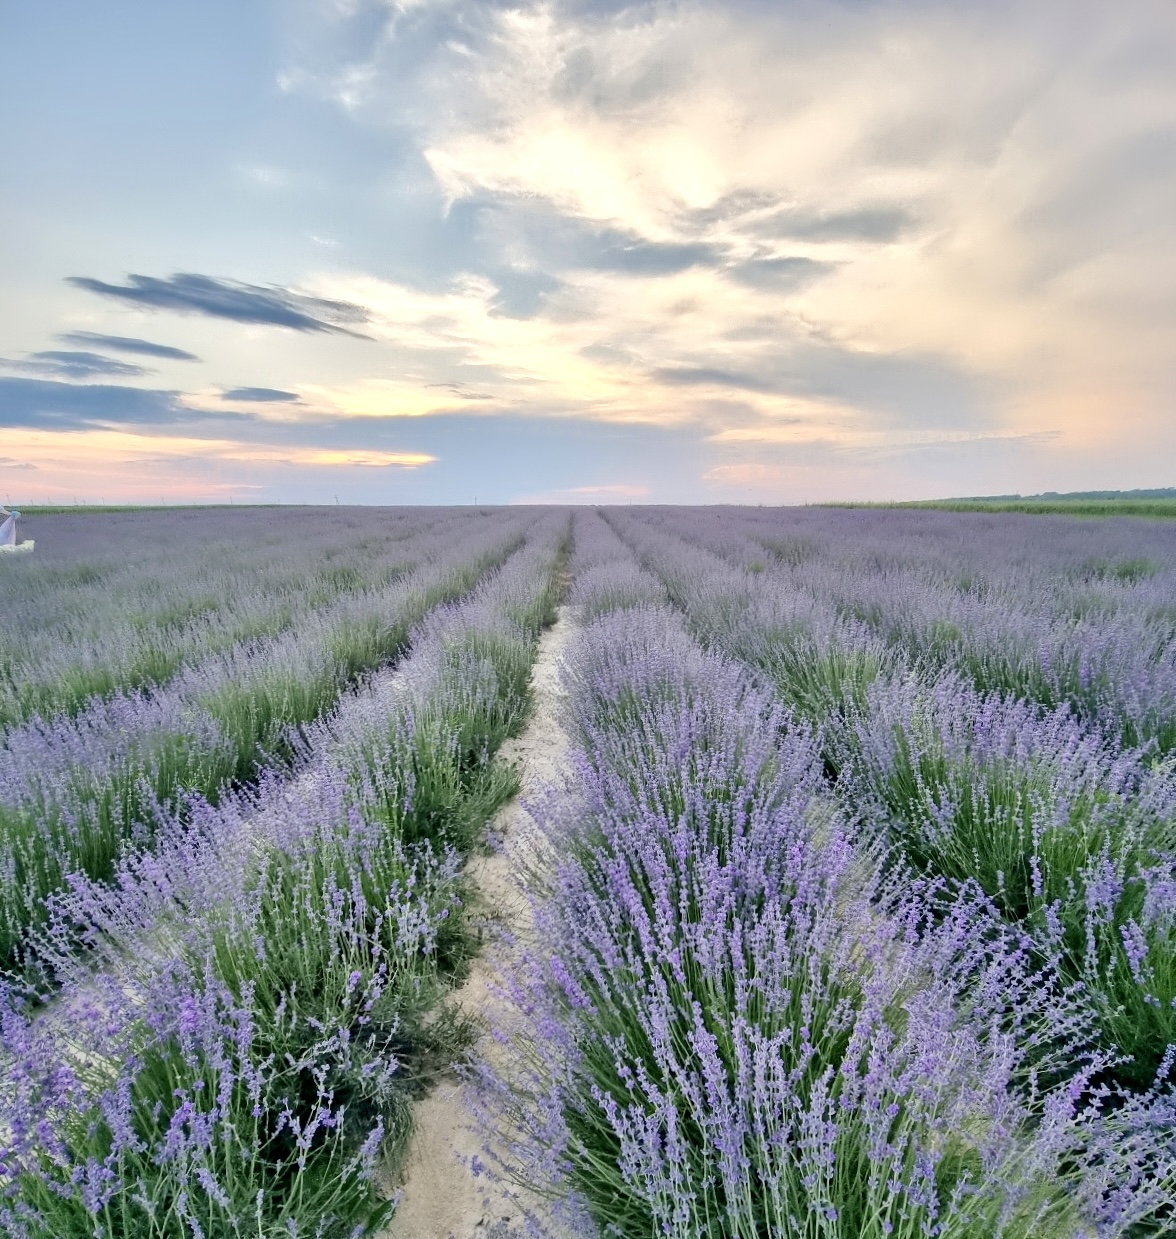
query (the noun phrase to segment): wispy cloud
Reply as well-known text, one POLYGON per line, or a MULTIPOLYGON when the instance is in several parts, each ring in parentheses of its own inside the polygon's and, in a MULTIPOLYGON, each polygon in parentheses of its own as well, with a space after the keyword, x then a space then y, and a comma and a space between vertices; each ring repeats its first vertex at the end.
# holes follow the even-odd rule
MULTIPOLYGON (((419 452, 369 451, 354 449, 309 448, 290 452, 276 452, 270 459, 287 461, 291 463, 324 467, 347 467, 415 469, 435 462, 438 458, 432 454, 419 452)), ((264 458, 255 454, 253 458, 264 458)))
POLYGON ((745 391, 761 392, 773 390, 773 385, 762 377, 749 373, 742 373, 715 368, 695 366, 664 367, 654 371, 651 376, 655 381, 676 386, 704 386, 727 387, 745 391))
POLYGON ((354 327, 368 321, 368 312, 360 305, 308 296, 277 285, 261 286, 189 273, 180 273, 167 278, 130 274, 125 285, 113 284, 89 277, 68 277, 67 281, 77 287, 144 308, 161 309, 200 314, 239 322, 277 326, 304 332, 323 332, 362 336, 354 327))
POLYGON ((1041 446, 1059 439, 1062 433, 1057 430, 1027 430, 1027 431, 996 434, 969 434, 880 437, 872 442, 857 442, 847 446, 845 451, 878 460, 894 456, 914 456, 918 454, 997 447, 1041 446))
POLYGON ((778 291, 782 293, 797 292, 834 271, 837 264, 798 256, 754 258, 733 263, 728 269, 731 278, 755 288, 778 291))
POLYGON ((251 403, 280 403, 284 404, 299 403, 301 399, 298 393, 277 389, 261 387, 239 387, 222 392, 221 399, 225 401, 251 403))
POLYGON ((842 211, 822 212, 806 211, 774 204, 771 210, 753 223, 751 231, 765 239, 829 242, 871 242, 888 243, 897 241, 906 233, 915 231, 915 222, 906 210, 897 206, 874 207, 864 206, 842 211))
POLYGON ((438 459, 434 451, 416 447, 388 447, 388 431, 368 418, 353 422, 318 417, 302 423, 274 423, 253 412, 210 412, 195 406, 183 393, 113 385, 77 384, 0 377, 0 426, 43 445, 51 440, 81 442, 80 436, 94 436, 93 443, 138 443, 140 452, 148 442, 163 456, 175 457, 184 445, 203 444, 208 457, 263 462, 283 461, 303 465, 419 468, 438 459))
POLYGON ((136 377, 151 373, 147 368, 87 351, 47 350, 32 353, 22 360, 10 360, 0 359, 0 365, 29 373, 67 379, 88 379, 94 377, 136 377))
POLYGON ((191 411, 183 407, 176 392, 137 388, 119 385, 66 383, 41 379, 0 377, 0 427, 18 427, 75 428, 109 423, 169 424, 191 415, 191 411))
POLYGON ((240 168, 241 173, 246 180, 255 185, 270 190, 281 190, 289 187, 291 179, 290 175, 285 169, 271 165, 257 164, 240 168))
POLYGON ((433 382, 425 384, 425 389, 441 389, 457 399, 467 401, 486 401, 494 399, 493 393, 471 390, 466 384, 456 381, 449 382, 433 382))
POLYGON ((201 359, 194 354, 179 348, 160 344, 136 337, 117 336, 88 331, 78 330, 59 334, 58 338, 63 342, 87 348, 103 348, 115 351, 170 360, 197 362, 201 359))
POLYGON ((126 456, 126 463, 141 465, 187 462, 228 462, 259 465, 285 465, 307 468, 417 469, 436 462, 437 456, 427 452, 353 448, 339 448, 305 445, 262 443, 245 440, 175 437, 166 439, 139 439, 132 446, 138 454, 126 456), (152 451, 143 455, 145 446, 152 451))

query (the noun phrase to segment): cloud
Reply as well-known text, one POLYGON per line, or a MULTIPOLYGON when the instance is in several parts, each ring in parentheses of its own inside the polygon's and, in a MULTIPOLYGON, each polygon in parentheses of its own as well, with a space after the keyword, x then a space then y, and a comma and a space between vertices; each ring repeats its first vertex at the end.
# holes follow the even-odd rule
POLYGON ((74 428, 110 423, 169 424, 193 415, 179 403, 178 393, 113 385, 86 384, 80 385, 46 380, 0 377, 0 427, 74 428))
POLYGON ((426 388, 442 389, 458 399, 469 401, 483 401, 495 399, 492 393, 472 391, 464 383, 453 381, 455 382, 434 382, 425 384, 426 388))
POLYGON ((257 164, 240 168, 242 175, 253 184, 268 189, 284 189, 289 187, 291 180, 290 174, 284 169, 270 165, 257 164))
POLYGON ((534 317, 540 313, 547 297, 561 287, 561 280, 541 270, 523 270, 501 269, 493 273, 492 277, 497 287, 497 294, 490 307, 491 314, 523 319, 534 317))
POLYGON ((60 334, 58 338, 66 343, 87 347, 95 347, 170 360, 199 361, 199 357, 183 349, 159 344, 139 338, 109 335, 88 331, 79 330, 60 334))
MULTIPOLYGON (((880 349, 811 309, 811 299, 879 254, 901 253, 907 262, 943 223, 926 199, 941 183, 936 174, 886 169, 869 149, 880 108, 853 76, 859 66, 874 89, 910 70, 877 50, 887 22, 872 8, 851 19, 838 9, 830 26, 750 4, 729 16, 721 8, 637 6, 615 20, 566 4, 458 9, 443 2, 419 8, 365 9, 378 28, 350 41, 351 17, 339 17, 334 67, 286 84, 334 96, 357 120, 408 126, 468 237, 460 248, 463 270, 445 283, 354 275, 321 278, 315 295, 369 307, 369 331, 397 352, 396 377, 356 379, 319 392, 345 414, 375 416, 439 415, 455 405, 430 398, 459 376, 497 402, 488 411, 697 426, 708 433, 790 418, 801 400, 812 423, 826 416, 843 436, 906 424, 977 430, 997 416, 996 383, 966 357, 909 341, 880 349)), ((888 21, 904 30, 907 14, 888 21)))
POLYGON ((715 246, 698 243, 671 243, 647 241, 641 238, 605 231, 596 237, 598 244, 593 252, 585 254, 581 259, 581 265, 586 268, 632 275, 651 276, 670 274, 701 265, 715 265, 720 258, 715 246))
POLYGON ((137 444, 140 460, 145 445, 152 444, 157 454, 173 459, 182 451, 212 459, 230 459, 246 462, 336 466, 416 468, 439 459, 435 450, 424 444, 395 442, 395 429, 372 419, 353 420, 316 416, 302 422, 276 423, 249 412, 209 412, 191 406, 183 393, 112 385, 80 384, 0 377, 0 427, 9 431, 13 446, 28 441, 43 446, 83 442, 137 444))
POLYGON ((70 379, 85 379, 98 376, 119 377, 135 377, 144 375, 151 372, 138 365, 124 362, 87 351, 48 350, 33 353, 23 360, 0 360, 1 365, 30 373, 70 379))
POLYGON ((354 449, 311 448, 288 452, 279 450, 271 459, 299 465, 311 465, 321 467, 346 467, 415 469, 436 462, 438 458, 428 453, 414 452, 366 451, 354 449))
POLYGON ((654 371, 651 377, 656 381, 679 386, 716 386, 733 388, 737 390, 761 392, 773 390, 773 384, 753 374, 733 372, 716 368, 698 367, 665 367, 654 371))
POLYGON ((473 205, 478 209, 482 235, 486 244, 510 255, 527 270, 563 273, 579 270, 613 272, 635 276, 656 276, 676 273, 700 265, 722 265, 726 253, 721 247, 704 242, 664 242, 652 240, 631 229, 612 226, 558 211, 541 200, 498 194, 473 199, 473 205))
POLYGON ((29 462, 6 457, 0 457, 0 468, 27 471, 35 471, 37 466, 29 462))
POLYGON ((600 484, 568 488, 558 493, 579 496, 598 496, 605 495, 615 497, 634 498, 649 495, 649 486, 622 484, 600 484))
POLYGON ((785 473, 785 467, 776 463, 752 462, 718 465, 707 471, 703 476, 706 481, 743 488, 752 488, 768 486, 778 483, 785 473))
MULTIPOLYGON (((1169 68, 1176 51, 1176 15, 1162 4, 1037 9, 1002 8, 1000 21, 986 21, 969 5, 637 6, 607 23, 581 7, 556 3, 485 10, 464 34, 461 61, 439 44, 423 86, 435 104, 415 113, 426 158, 451 201, 496 203, 498 233, 510 237, 512 217, 526 258, 570 284, 555 306, 599 287, 570 270, 641 274, 654 282, 700 267, 720 271, 776 303, 753 307, 767 321, 800 321, 861 363, 842 386, 853 388, 873 357, 915 358, 1000 393, 992 408, 1013 421, 1036 407, 1069 433, 1105 435, 1127 387, 1136 389, 1134 424, 1145 437, 1175 379, 1170 342, 1176 323, 1170 292, 1176 273, 1176 167, 1171 158, 1176 109, 1169 68)), ((647 369, 674 368, 664 346, 677 331, 619 331, 630 287, 614 286, 614 305, 597 300, 609 344, 643 355, 647 369)), ((367 57, 363 110, 381 107, 385 43, 367 57)), ((741 321, 721 298, 709 316, 712 342, 741 321)))
POLYGON ((77 287, 146 308, 196 313, 238 322, 278 326, 304 332, 338 333, 365 338, 352 327, 368 321, 369 313, 359 305, 307 296, 277 285, 261 286, 181 272, 166 279, 130 274, 125 285, 115 285, 88 277, 67 277, 67 281, 77 287))
POLYGON ((250 403, 298 403, 302 401, 298 393, 276 389, 260 387, 241 387, 224 391, 221 395, 221 400, 250 403))
MULTIPOLYGON (((321 0, 283 19, 322 23, 310 36, 287 43, 283 89, 334 99, 365 163, 363 189, 378 187, 383 222, 370 226, 372 195, 349 195, 359 214, 314 225, 346 240, 346 272, 323 251, 297 294, 366 310, 358 326, 298 303, 299 313, 377 337, 369 372, 241 361, 214 383, 253 373, 302 393, 289 422, 396 424, 395 434, 431 435, 455 409, 471 414, 456 438, 474 476, 513 417, 512 445, 526 445, 543 418, 588 424, 595 435, 638 424, 698 435, 710 468, 788 451, 818 474, 833 460, 855 483, 898 451, 930 478, 947 455, 1012 459, 1023 448, 1105 469, 1110 455, 1089 446, 1131 441, 1139 459, 1160 460, 1171 446, 1176 219, 1171 134, 1176 131, 1176 10, 1156 0, 1126 6, 999 3, 996 10, 921 0, 617 4, 560 0, 479 3, 321 0)), ((585 477, 631 478, 612 461, 596 466, 553 473, 564 444, 535 466, 544 486, 573 493, 585 477)), ((120 280, 123 303, 144 304, 140 285, 120 280)), ((1066 485, 1060 474, 1028 482, 1029 489, 1066 485)), ((957 494, 983 491, 980 480, 951 483, 957 494)), ((271 333, 275 351, 298 341, 271 333)), ((538 487, 520 479, 506 495, 538 487)))
POLYGON ((752 287, 783 292, 799 291, 823 276, 835 270, 836 264, 803 257, 788 256, 773 258, 750 259, 732 265, 728 270, 733 279, 752 287))
POLYGON ((813 420, 834 416, 840 430, 935 426, 973 430, 992 424, 1000 391, 995 383, 933 354, 866 353, 823 338, 800 318, 781 315, 777 293, 739 286, 721 268, 699 267, 654 279, 632 279, 605 272, 591 273, 556 294, 543 314, 524 319, 497 313, 498 288, 488 279, 466 276, 440 295, 369 277, 350 276, 323 284, 329 295, 361 302, 371 308, 370 331, 400 358, 392 377, 358 376, 333 385, 300 386, 306 402, 351 416, 394 417, 435 416, 455 409, 456 400, 494 400, 483 412, 499 416, 506 412, 581 417, 592 421, 694 424, 709 431, 793 415, 801 401, 813 420), (855 412, 853 427, 843 417, 844 406, 855 412))
POLYGON ((817 500, 850 496, 881 498, 895 495, 895 478, 901 478, 922 497, 955 493, 955 477, 982 476, 987 480, 986 492, 992 494, 1002 477, 1035 473, 1048 451, 1056 450, 1058 437, 1053 430, 993 433, 893 431, 850 436, 826 435, 818 428, 795 426, 773 433, 773 427, 763 427, 761 433, 715 435, 722 456, 702 474, 702 481, 730 491, 737 498, 776 496, 775 502, 791 497, 817 500))
POLYGON ((762 237, 791 240, 895 242, 914 227, 914 220, 906 210, 896 207, 862 208, 824 213, 805 212, 787 208, 773 212, 754 225, 754 231, 762 237))
MULTIPOLYGON (((282 465, 313 468, 416 469, 436 462, 438 458, 429 452, 264 443, 242 440, 174 438, 149 440, 154 454, 126 457, 127 462, 141 465, 168 464, 182 461, 196 466, 218 462, 231 462, 250 465, 282 465)), ((135 446, 141 452, 144 443, 141 438, 135 446)))
POLYGON ((724 444, 750 443, 773 444, 794 444, 802 432, 811 428, 811 421, 803 417, 784 417, 771 422, 758 425, 730 427, 707 436, 709 442, 724 444))

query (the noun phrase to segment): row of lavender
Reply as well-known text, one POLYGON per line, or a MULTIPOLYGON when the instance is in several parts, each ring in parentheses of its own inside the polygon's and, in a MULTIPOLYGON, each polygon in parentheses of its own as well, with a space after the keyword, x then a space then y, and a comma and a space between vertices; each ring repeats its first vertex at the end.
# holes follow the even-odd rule
POLYGON ((29 964, 29 935, 45 923, 47 901, 75 871, 98 879, 108 877, 124 845, 147 846, 160 820, 195 792, 215 803, 224 790, 254 778, 264 766, 290 758, 291 729, 307 724, 329 709, 345 686, 403 652, 412 626, 435 605, 462 595, 519 546, 532 516, 506 513, 480 521, 442 521, 405 542, 404 553, 422 566, 375 589, 341 592, 331 604, 303 614, 297 628, 268 640, 241 643, 223 653, 185 663, 168 682, 151 689, 96 698, 74 713, 35 719, 8 729, 0 753, 0 965, 22 969, 31 984, 39 980, 29 964))
POLYGON ((1084 521, 1061 517, 889 511, 793 510, 785 516, 763 510, 668 509, 650 514, 641 524, 707 548, 746 572, 766 574, 777 588, 799 599, 793 620, 823 635, 835 624, 856 627, 878 639, 895 657, 926 670, 954 669, 982 691, 996 691, 1049 706, 1065 704, 1116 740, 1165 752, 1176 743, 1176 540, 1165 523, 1127 520, 1084 521))
MULTIPOLYGON (((975 608, 991 604, 992 613, 945 646, 888 639, 895 629, 933 631, 932 609, 915 625, 893 624, 886 609, 869 625, 829 605, 829 597, 854 595, 857 569, 863 599, 880 594, 851 552, 838 584, 804 589, 790 565, 750 573, 732 561, 749 553, 734 520, 712 522, 706 540, 728 552, 723 559, 676 534, 707 531, 695 511, 648 521, 613 519, 661 578, 702 639, 769 674, 785 699, 822 723, 825 761, 858 832, 884 841, 893 855, 929 879, 978 886, 1007 920, 1025 931, 1070 981, 1081 985, 1101 1027, 1104 1048, 1118 1058, 1110 1073, 1121 1083, 1143 1090, 1170 1071, 1171 1045, 1176 1042, 1176 769, 1163 744, 1176 719, 1176 644, 1153 581, 1163 578, 1176 598, 1176 552, 1169 531, 1134 522, 1155 573, 1148 579, 1097 585, 1106 630, 1090 651, 1082 645, 1089 621, 1074 618, 1075 580, 1091 555, 1079 539, 1062 553, 1047 540, 1040 564, 1025 573, 1041 584, 1043 633, 1034 661, 1007 616, 1024 616, 1008 602, 1010 566, 995 554, 991 577, 979 577, 982 560, 976 546, 959 552, 959 563, 971 576, 975 608), (1059 677, 1050 693, 1031 691, 1061 662, 1098 668, 1099 696, 1066 693, 1059 677), (994 688, 968 654, 983 642, 1024 673, 994 688), (1129 702, 1150 701, 1128 728, 1129 702), (1150 625, 1150 639, 1127 640, 1150 625), (1141 745, 1131 742, 1141 729, 1151 732, 1141 745)), ((919 598, 909 568, 894 591, 911 615, 919 598)), ((768 536, 745 517, 761 550, 768 536)), ((1022 539, 1017 554, 1031 560, 1034 544, 1022 539)), ((824 577, 835 578, 838 560, 831 555, 824 577)), ((901 550, 908 531, 901 527, 893 551, 901 550)), ((1120 556, 1134 544, 1120 532, 1120 556)), ((911 555, 926 577, 936 573, 911 555)))
POLYGON ((5 624, 0 634, 0 726, 10 727, 36 716, 76 710, 93 696, 166 682, 177 671, 241 643, 274 637, 335 600, 341 592, 383 587, 415 566, 412 541, 431 530, 473 524, 469 514, 446 510, 321 510, 311 515, 298 510, 257 509, 212 511, 132 512, 95 515, 58 514, 33 518, 39 547, 36 559, 17 559, 4 565, 5 624))
POLYGON ((308 730, 302 769, 294 781, 271 774, 256 789, 171 817, 152 850, 125 854, 111 882, 73 879, 69 895, 54 901, 50 930, 36 943, 41 967, 56 983, 59 998, 45 1014, 32 1018, 13 992, 4 1014, 5 1097, 0 1112, 3 1233, 33 1236, 351 1235, 370 1232, 392 1209, 376 1181, 377 1158, 406 1137, 411 1101, 437 1064, 448 1060, 470 1030, 435 1008, 472 951, 461 865, 488 815, 515 787, 514 775, 491 761, 498 744, 522 722, 537 631, 552 618, 567 521, 557 514, 532 518, 526 546, 487 578, 470 600, 435 608, 413 631, 412 654, 400 669, 345 697, 330 719, 308 730), (62 944, 80 935, 91 947, 85 961, 62 944))
MULTIPOLYGON (((1176 1096, 1172 1088, 1176 800, 1170 760, 1158 760, 1164 717, 1141 748, 1123 726, 1125 693, 1063 700, 984 685, 967 659, 910 645, 881 610, 869 622, 832 601, 853 596, 860 552, 843 549, 837 589, 802 584, 798 556, 767 552, 800 536, 776 515, 774 527, 704 514, 610 512, 578 533, 576 600, 588 625, 570 671, 585 804, 552 834, 565 854, 546 933, 560 948, 550 969, 537 960, 524 1000, 547 1013, 522 1093, 547 1102, 523 1108, 537 1172, 567 1178, 596 1222, 620 1235, 1129 1235, 1167 1232, 1176 1209, 1176 1096)), ((1151 631, 1155 680, 1167 674, 1161 597, 1142 570, 1059 583, 1064 554, 1030 569, 1042 588, 1043 652, 1079 639, 1094 594, 1109 627, 1151 631)), ((1017 588, 1012 553, 982 577, 980 558, 940 548, 942 561, 967 574, 976 606, 989 599, 996 617, 952 639, 961 649, 980 634, 1016 668, 1016 626, 997 639, 1017 588)), ((941 565, 901 538, 878 571, 932 583, 946 597, 941 565)), ((1153 580, 1166 572, 1160 544, 1149 549, 1153 580)))

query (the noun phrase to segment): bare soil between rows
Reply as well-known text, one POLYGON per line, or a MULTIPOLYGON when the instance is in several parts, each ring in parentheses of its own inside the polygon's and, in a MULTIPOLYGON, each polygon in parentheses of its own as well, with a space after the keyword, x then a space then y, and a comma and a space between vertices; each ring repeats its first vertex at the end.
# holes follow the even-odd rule
MULTIPOLYGON (((486 922, 484 945, 464 984, 452 995, 465 1011, 479 1015, 485 1028, 473 1055, 496 1067, 507 1052, 489 1030, 510 1024, 516 1013, 497 985, 530 938, 531 912, 527 889, 528 874, 545 868, 546 844, 525 806, 529 800, 567 778, 569 743, 564 726, 559 660, 574 627, 563 607, 554 626, 542 632, 532 675, 533 711, 523 734, 503 744, 499 757, 520 767, 522 794, 501 809, 492 822, 489 833, 502 842, 494 854, 471 861, 470 872, 481 906, 494 915, 486 922)), ((519 1239, 534 1232, 527 1229, 525 1213, 538 1218, 548 1239, 562 1239, 568 1233, 545 1218, 544 1202, 495 1175, 473 1174, 473 1161, 506 1163, 505 1154, 477 1121, 469 1085, 455 1072, 443 1079, 415 1109, 412 1143, 399 1180, 402 1200, 382 1239, 519 1239)))

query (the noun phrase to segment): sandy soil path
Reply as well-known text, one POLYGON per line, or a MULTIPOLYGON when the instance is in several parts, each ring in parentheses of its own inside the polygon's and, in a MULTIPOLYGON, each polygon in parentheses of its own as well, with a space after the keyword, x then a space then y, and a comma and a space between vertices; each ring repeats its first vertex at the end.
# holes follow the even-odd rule
MULTIPOLYGON (((490 829, 507 844, 494 855, 471 863, 471 874, 487 910, 496 914, 487 924, 485 944, 466 982, 454 995, 464 1009, 480 1013, 489 1026, 510 1014, 509 1003, 496 992, 496 981, 518 948, 509 941, 526 942, 531 923, 524 870, 530 865, 543 866, 540 833, 524 807, 525 800, 565 778, 569 745, 562 723, 563 695, 559 679, 559 658, 573 627, 563 608, 556 623, 542 634, 532 675, 535 710, 523 735, 502 745, 501 756, 521 767, 522 795, 500 810, 490 829)), ((474 1155, 486 1161, 486 1138, 470 1111, 463 1083, 456 1077, 442 1081, 416 1108, 414 1134, 402 1180, 402 1200, 383 1239, 520 1239, 527 1233, 516 1189, 473 1175, 468 1166, 474 1155)), ((488 1033, 482 1037, 475 1053, 494 1065, 505 1051, 488 1033)), ((562 1232, 553 1225, 547 1230, 551 1239, 562 1239, 562 1232)), ((538 1201, 527 1200, 528 1207, 543 1212, 538 1201)))

